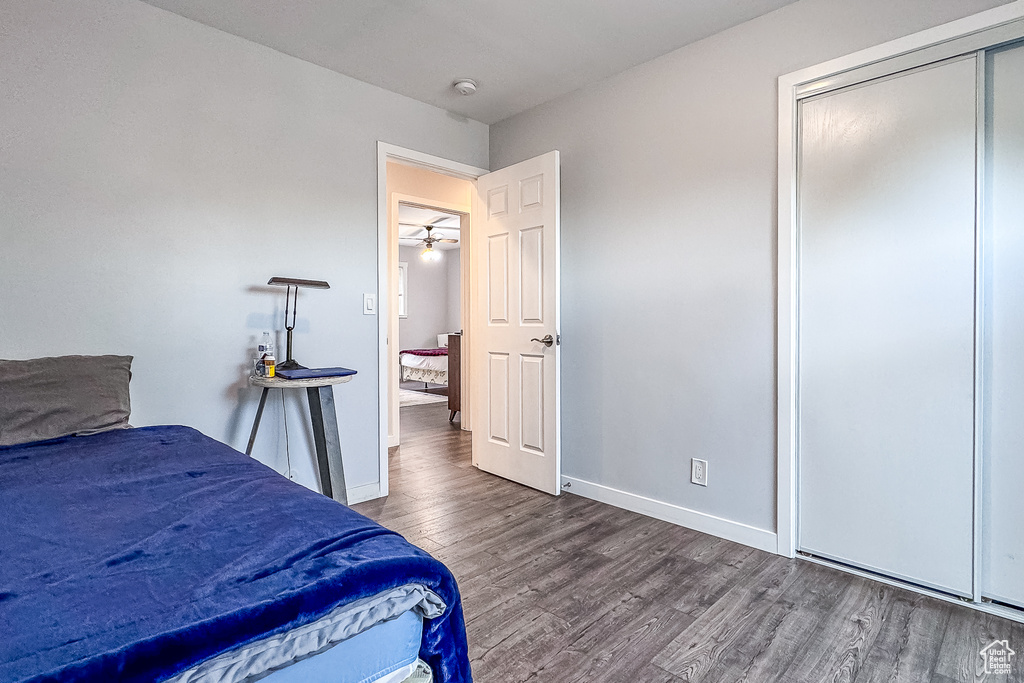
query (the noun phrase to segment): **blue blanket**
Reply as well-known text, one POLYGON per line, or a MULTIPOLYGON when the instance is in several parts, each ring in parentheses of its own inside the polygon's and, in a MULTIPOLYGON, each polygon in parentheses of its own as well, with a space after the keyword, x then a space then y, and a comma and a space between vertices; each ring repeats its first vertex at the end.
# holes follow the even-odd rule
POLYGON ((454 578, 442 564, 398 535, 340 504, 301 487, 242 454, 189 428, 165 425, 0 448, 0 681, 160 681, 231 648, 317 620, 339 605, 409 583, 425 584, 445 601, 448 608, 442 617, 425 621, 420 655, 435 670, 436 681, 471 681, 461 601, 454 578))

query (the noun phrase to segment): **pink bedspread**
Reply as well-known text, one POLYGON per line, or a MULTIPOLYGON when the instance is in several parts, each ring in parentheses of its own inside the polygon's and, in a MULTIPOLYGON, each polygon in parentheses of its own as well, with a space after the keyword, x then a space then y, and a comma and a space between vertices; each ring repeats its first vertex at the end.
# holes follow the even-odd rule
POLYGON ((400 351, 400 354, 407 354, 419 356, 447 356, 448 352, 447 348, 436 348, 432 349, 422 349, 404 350, 400 351))

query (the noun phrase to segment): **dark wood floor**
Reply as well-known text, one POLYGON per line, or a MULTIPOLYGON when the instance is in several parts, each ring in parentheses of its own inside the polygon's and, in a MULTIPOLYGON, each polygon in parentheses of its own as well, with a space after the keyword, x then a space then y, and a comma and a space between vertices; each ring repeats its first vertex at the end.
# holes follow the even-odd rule
POLYGON ((392 452, 390 467, 390 497, 353 506, 435 555, 450 567, 462 590, 474 677, 478 683, 555 682, 619 683, 848 681, 855 683, 907 682, 1024 681, 1024 625, 856 577, 802 560, 790 560, 569 494, 552 497, 484 473, 471 466, 469 435, 448 423, 446 406, 437 404, 402 408, 402 446, 392 452), (980 649, 998 637, 1020 653, 1010 676, 983 676, 980 649))

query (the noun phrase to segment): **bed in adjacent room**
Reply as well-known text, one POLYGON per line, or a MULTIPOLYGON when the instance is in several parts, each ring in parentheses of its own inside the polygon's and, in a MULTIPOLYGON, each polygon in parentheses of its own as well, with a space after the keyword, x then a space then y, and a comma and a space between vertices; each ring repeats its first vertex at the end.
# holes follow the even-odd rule
MULTIPOLYGON (((127 428, 127 367, 122 357, 98 357, 114 359, 87 400, 64 396, 45 420, 30 407, 57 386, 68 368, 23 392, 17 389, 25 361, 0 361, 0 558, 0 681, 158 681, 219 683, 264 680, 270 683, 326 682, 471 681, 461 603, 453 576, 440 562, 394 533, 338 503, 298 485, 252 459, 186 426, 127 428), (47 420, 74 434, 92 432, 67 416, 83 403, 99 409, 100 433, 19 440, 44 434, 47 420), (125 376, 123 399, 113 385, 113 376, 125 376)), ((70 382, 87 380, 71 372, 70 382)))
POLYGON ((417 381, 448 386, 448 349, 443 347, 434 349, 420 349, 404 350, 400 352, 399 359, 401 370, 401 381, 417 381))

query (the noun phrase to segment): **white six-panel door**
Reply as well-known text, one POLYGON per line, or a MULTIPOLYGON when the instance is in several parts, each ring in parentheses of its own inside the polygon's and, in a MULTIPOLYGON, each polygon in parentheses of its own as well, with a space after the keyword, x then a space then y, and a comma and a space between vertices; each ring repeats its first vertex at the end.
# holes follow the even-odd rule
POLYGON ((473 463, 481 469, 557 496, 560 490, 558 298, 559 230, 559 169, 557 150, 480 177, 477 181, 472 230, 473 274, 472 361, 473 463), (550 336, 550 346, 538 341, 550 336))

